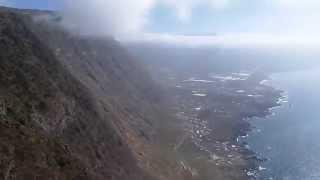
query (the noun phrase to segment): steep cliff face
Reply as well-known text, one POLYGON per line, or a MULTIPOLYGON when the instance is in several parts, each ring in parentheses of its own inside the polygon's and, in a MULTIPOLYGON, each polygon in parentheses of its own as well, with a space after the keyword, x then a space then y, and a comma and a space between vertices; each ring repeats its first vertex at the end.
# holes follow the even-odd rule
POLYGON ((97 103, 97 107, 102 117, 107 117, 111 114, 114 116, 109 121, 118 134, 129 147, 138 161, 140 167, 149 168, 154 154, 149 154, 156 149, 154 143, 158 141, 161 135, 159 131, 164 122, 168 118, 162 104, 163 98, 161 90, 154 84, 144 66, 137 61, 117 42, 112 39, 105 38, 101 39, 93 37, 85 37, 76 35, 58 26, 60 20, 48 15, 45 19, 42 13, 42 15, 24 16, 24 20, 30 29, 38 38, 43 43, 48 46, 60 63, 78 80, 86 86, 97 103))
POLYGON ((44 12, 22 11, 3 8, 0 11, 0 104, 1 108, 0 131, 0 177, 7 179, 96 179, 137 180, 152 179, 144 169, 150 168, 151 160, 152 144, 158 141, 156 137, 164 114, 159 108, 162 98, 156 85, 153 84, 146 71, 130 57, 128 53, 116 42, 110 39, 100 40, 87 37, 80 37, 67 32, 55 24, 59 20, 55 16, 44 12))

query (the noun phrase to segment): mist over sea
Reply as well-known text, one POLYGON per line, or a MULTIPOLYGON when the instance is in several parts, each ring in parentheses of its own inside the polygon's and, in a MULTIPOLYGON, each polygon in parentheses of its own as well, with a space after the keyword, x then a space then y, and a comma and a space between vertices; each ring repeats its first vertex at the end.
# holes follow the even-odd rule
POLYGON ((253 119, 252 124, 255 128, 250 134, 247 140, 251 149, 260 156, 269 159, 261 164, 261 170, 258 174, 258 179, 265 180, 265 179, 284 180, 316 180, 320 179, 320 115, 320 68, 315 69, 309 69, 301 71, 290 72, 274 74, 270 83, 277 88, 285 91, 284 95, 288 96, 288 100, 283 102, 282 106, 272 110, 273 114, 264 119, 253 119))

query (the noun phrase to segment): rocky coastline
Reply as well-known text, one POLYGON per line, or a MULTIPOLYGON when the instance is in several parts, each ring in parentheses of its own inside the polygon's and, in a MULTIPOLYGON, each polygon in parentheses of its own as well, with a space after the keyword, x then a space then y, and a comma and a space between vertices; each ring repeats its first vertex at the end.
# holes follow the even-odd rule
POLYGON ((191 75, 191 77, 182 77, 173 73, 166 77, 162 77, 165 84, 169 84, 168 91, 173 97, 173 107, 176 111, 176 117, 181 120, 185 133, 178 141, 174 148, 179 151, 184 160, 182 163, 190 172, 194 179, 208 179, 213 176, 217 179, 255 179, 256 173, 264 169, 259 164, 265 160, 254 153, 247 144, 244 139, 253 128, 250 123, 250 119, 254 117, 265 117, 270 115, 270 109, 280 105, 280 100, 283 92, 272 87, 266 84, 268 77, 265 73, 256 73, 242 72, 240 73, 233 73, 217 74, 211 73, 206 76, 191 75))

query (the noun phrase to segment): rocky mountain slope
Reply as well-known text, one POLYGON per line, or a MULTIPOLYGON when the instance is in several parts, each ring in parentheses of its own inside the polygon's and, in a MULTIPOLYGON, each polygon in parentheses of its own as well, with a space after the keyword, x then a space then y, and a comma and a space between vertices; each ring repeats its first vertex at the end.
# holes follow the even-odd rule
POLYGON ((169 135, 166 128, 171 117, 167 116, 162 93, 149 77, 148 72, 125 51, 118 43, 111 39, 95 39, 91 37, 82 37, 68 32, 59 25, 60 17, 50 12, 0 8, 0 108, 1 112, 0 127, 0 177, 6 180, 13 179, 74 179, 79 180, 84 179, 141 180, 181 178, 186 174, 177 170, 176 160, 167 152, 170 141, 164 138, 161 133, 169 135))

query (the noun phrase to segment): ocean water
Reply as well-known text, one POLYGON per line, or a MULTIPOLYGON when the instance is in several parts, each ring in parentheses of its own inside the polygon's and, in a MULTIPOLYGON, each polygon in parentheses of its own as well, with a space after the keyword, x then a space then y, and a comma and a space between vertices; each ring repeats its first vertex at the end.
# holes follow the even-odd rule
POLYGON ((287 92, 284 94, 288 96, 288 102, 283 102, 282 106, 272 110, 273 114, 263 119, 253 119, 252 123, 256 130, 251 132, 246 140, 249 144, 250 148, 260 156, 269 159, 262 163, 258 175, 258 179, 265 180, 320 180, 320 69, 307 70, 296 72, 291 72, 281 73, 273 75, 271 85, 287 92))

